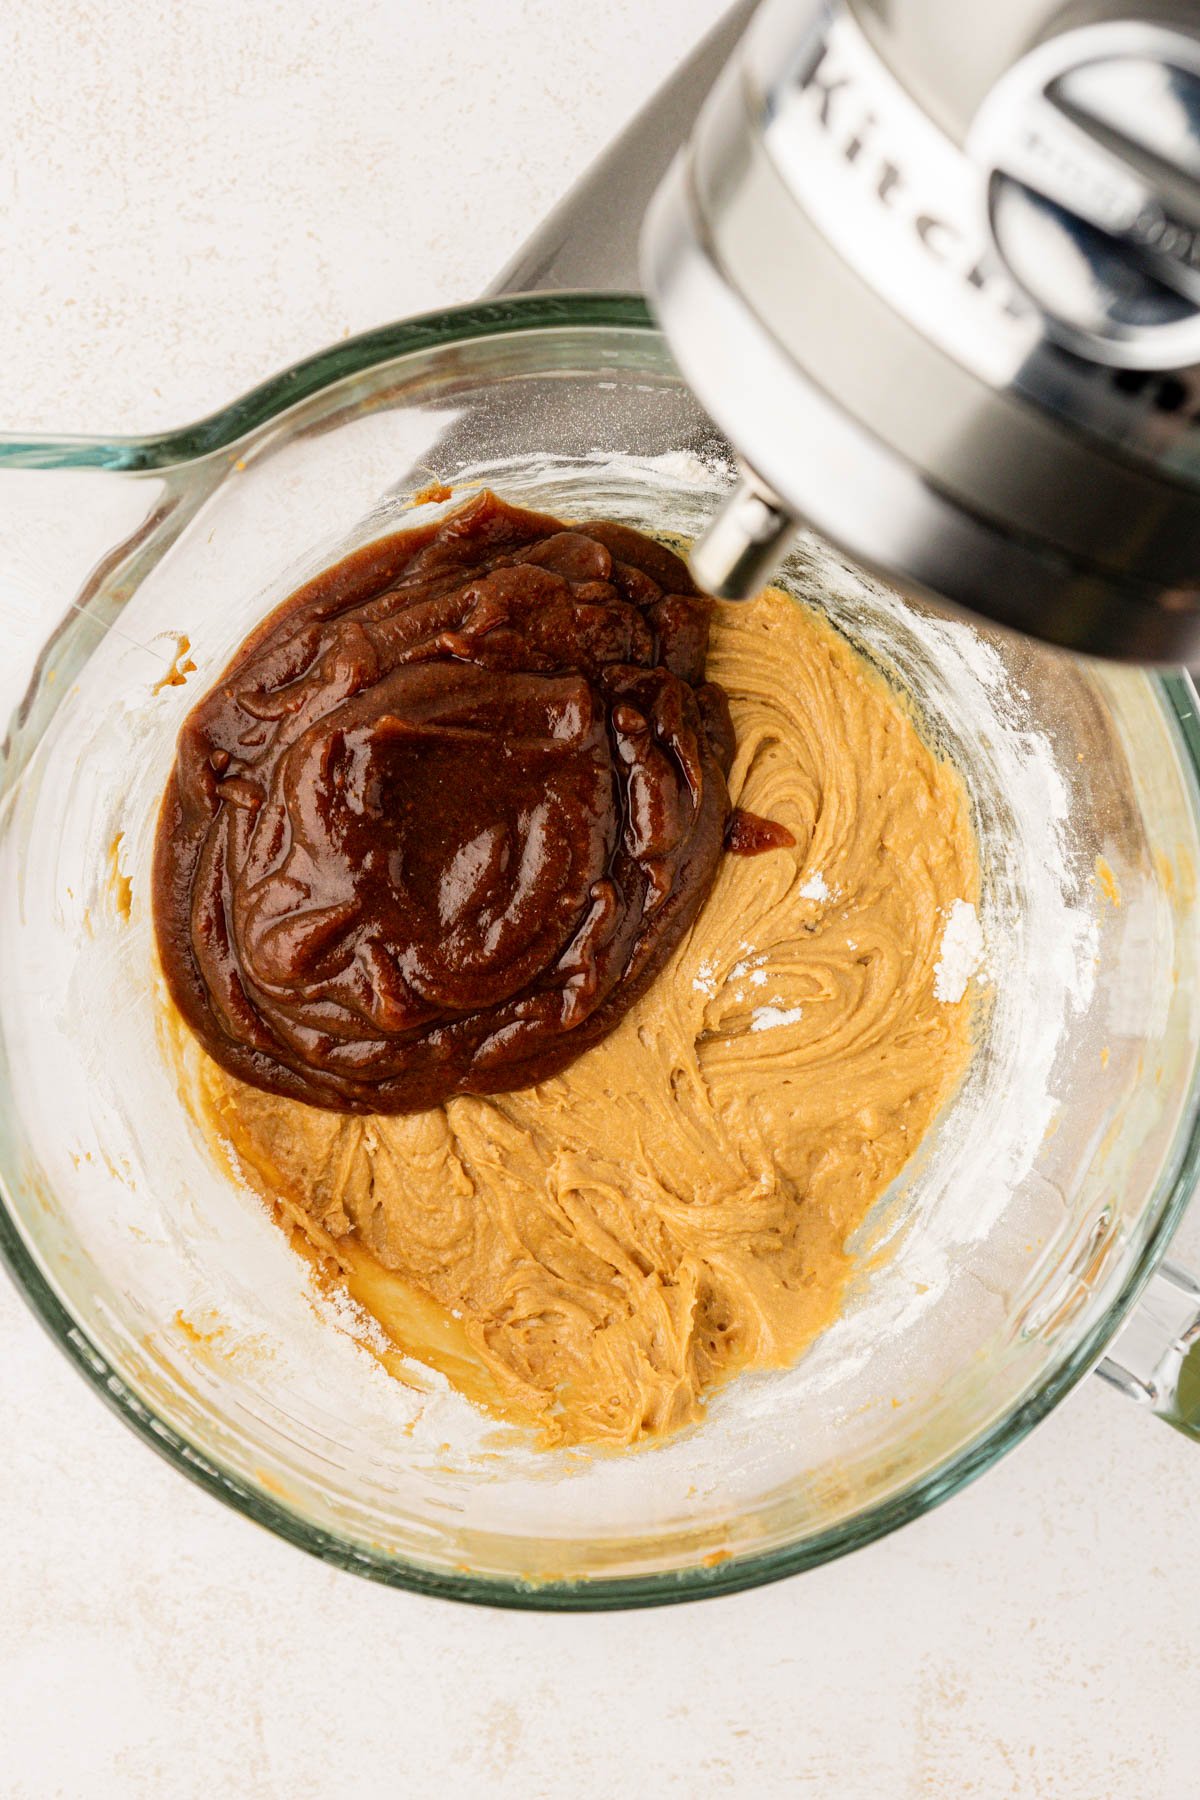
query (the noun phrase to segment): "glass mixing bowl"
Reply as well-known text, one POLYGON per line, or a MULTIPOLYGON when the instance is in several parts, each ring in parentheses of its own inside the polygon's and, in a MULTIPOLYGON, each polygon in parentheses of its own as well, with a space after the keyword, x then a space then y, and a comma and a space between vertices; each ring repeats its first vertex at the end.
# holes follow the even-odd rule
POLYGON ((182 1106, 164 1041, 148 903, 152 823, 180 720, 255 620, 317 567, 402 520, 429 481, 490 482, 507 495, 567 515, 614 515, 659 532, 693 534, 731 479, 729 453, 683 387, 639 301, 587 296, 500 301, 398 325, 305 362, 199 426, 156 440, 0 443, 3 789, 0 829, 0 1238, 13 1278, 87 1380, 155 1449, 228 1503, 320 1557, 397 1585, 503 1605, 586 1608, 674 1600, 738 1588, 808 1567, 868 1541, 943 1499, 1011 1446, 1098 1360, 1153 1275, 1152 1289, 1104 1370, 1179 1425, 1198 1428, 1197 1291, 1184 1275, 1153 1271, 1197 1177, 1197 721, 1187 680, 1074 662, 904 603, 813 542, 799 547, 782 579, 799 600, 813 600, 903 690, 967 780, 984 851, 978 1045, 963 1089, 859 1237, 860 1271, 842 1318, 793 1369, 742 1377, 713 1397, 704 1422, 663 1444, 624 1455, 538 1452, 437 1383, 412 1388, 386 1374, 256 1199, 217 1167, 182 1106))

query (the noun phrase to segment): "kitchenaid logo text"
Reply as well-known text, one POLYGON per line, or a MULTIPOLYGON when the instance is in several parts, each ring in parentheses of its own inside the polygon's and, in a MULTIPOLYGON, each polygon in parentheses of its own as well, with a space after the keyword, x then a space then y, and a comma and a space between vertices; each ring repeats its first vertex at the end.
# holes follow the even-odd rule
POLYGON ((1117 165, 1114 180, 1104 142, 1092 140, 1085 128, 1078 128, 1066 142, 1050 136, 1037 124, 1026 124, 1016 138, 1019 176, 1114 236, 1125 238, 1151 251, 1195 269, 1200 268, 1200 231, 1167 213, 1154 194, 1147 194, 1140 178, 1117 165))
MULTIPOLYGON (((1030 312, 992 253, 983 234, 983 195, 978 196, 978 218, 952 216, 943 192, 935 200, 915 177, 897 146, 901 131, 885 115, 886 94, 870 92, 829 41, 819 44, 812 62, 797 75, 796 87, 809 123, 818 126, 842 166, 859 178, 861 195, 873 204, 870 214, 860 219, 855 246, 860 256, 878 256, 887 252, 877 236, 878 219, 874 205, 885 210, 933 265, 949 272, 1006 316, 1024 320, 1030 312)), ((939 184, 948 190, 961 186, 961 153, 938 133, 940 158, 953 158, 960 164, 959 181, 939 184)), ((922 121, 927 142, 935 130, 926 119, 922 121)))

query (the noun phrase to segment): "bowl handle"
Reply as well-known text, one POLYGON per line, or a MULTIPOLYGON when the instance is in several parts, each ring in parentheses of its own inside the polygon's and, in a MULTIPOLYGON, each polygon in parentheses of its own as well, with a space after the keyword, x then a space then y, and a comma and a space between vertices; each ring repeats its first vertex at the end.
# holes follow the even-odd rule
POLYGON ((1169 1261, 1155 1271, 1146 1290, 1096 1370, 1103 1379, 1194 1440, 1200 1441, 1200 1281, 1169 1261))

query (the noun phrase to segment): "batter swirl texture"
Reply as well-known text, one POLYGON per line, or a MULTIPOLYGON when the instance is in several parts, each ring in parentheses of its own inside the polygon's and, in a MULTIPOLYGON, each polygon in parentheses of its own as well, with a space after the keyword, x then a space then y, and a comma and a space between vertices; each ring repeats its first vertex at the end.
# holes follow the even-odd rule
POLYGON ((705 904, 664 969, 609 1036, 559 1075, 527 1091, 457 1095, 429 1112, 377 1118, 314 1109, 242 1084, 180 1035, 180 1087, 220 1163, 253 1186, 402 1351, 404 1380, 421 1382, 424 1363, 498 1417, 532 1427, 543 1444, 629 1444, 660 1437, 701 1416, 710 1393, 742 1371, 788 1366, 838 1315, 849 1281, 864 1279, 879 1248, 855 1237, 874 1204, 907 1165, 971 1062, 973 997, 939 998, 939 963, 954 902, 977 903, 981 884, 967 793, 957 772, 923 742, 907 706, 814 609, 770 590, 751 604, 715 606, 707 668, 728 695, 738 744, 728 783, 734 801, 785 825, 793 843, 755 861, 725 855, 705 904))

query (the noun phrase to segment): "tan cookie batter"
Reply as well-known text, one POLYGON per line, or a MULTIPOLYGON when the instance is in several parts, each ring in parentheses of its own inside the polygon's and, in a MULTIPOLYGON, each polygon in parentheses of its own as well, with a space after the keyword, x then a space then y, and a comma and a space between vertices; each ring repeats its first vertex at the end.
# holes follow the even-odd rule
POLYGON ((666 968, 612 1034, 563 1073, 525 1092, 455 1098, 428 1112, 389 1117, 334 1114, 248 1087, 193 1050, 204 1113, 251 1181, 303 1231, 398 1342, 500 1416, 535 1425, 545 1443, 629 1443, 697 1418, 707 1391, 739 1370, 788 1364, 835 1315, 852 1266, 845 1241, 911 1155, 969 1059, 969 1001, 938 1002, 933 984, 950 903, 977 900, 978 865, 960 778, 932 755, 885 684, 816 616, 774 591, 747 607, 719 607, 707 671, 728 693, 738 742, 729 790, 735 802, 789 826, 797 847, 754 859, 725 856, 704 909, 666 968))

